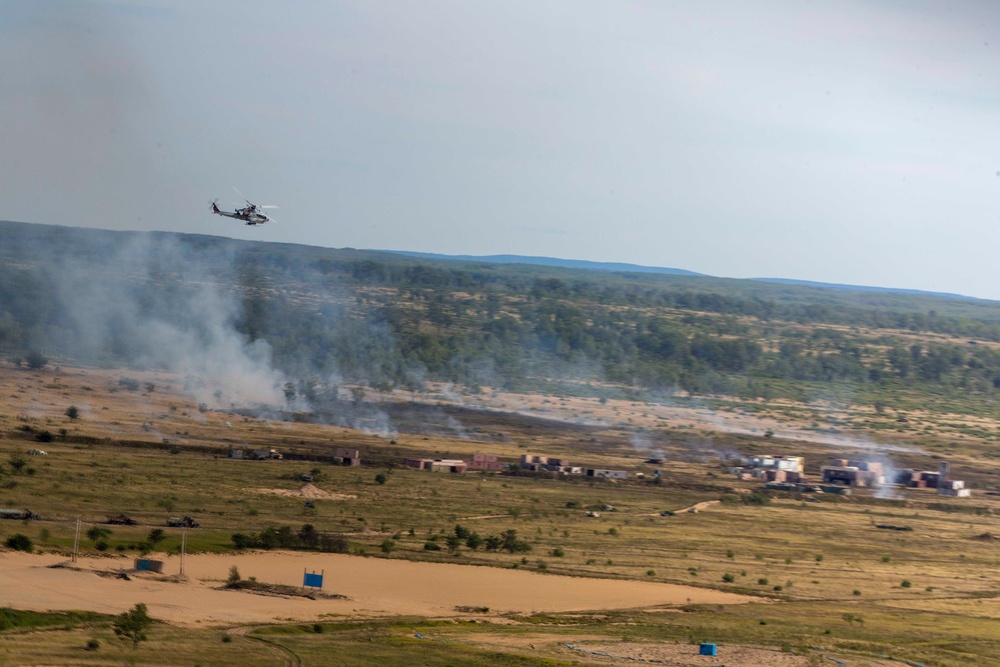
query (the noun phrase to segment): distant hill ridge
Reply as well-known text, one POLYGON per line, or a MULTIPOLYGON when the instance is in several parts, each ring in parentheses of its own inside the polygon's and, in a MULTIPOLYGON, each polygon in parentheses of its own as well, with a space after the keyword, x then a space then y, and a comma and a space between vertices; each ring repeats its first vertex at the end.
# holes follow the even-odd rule
MULTIPOLYGON (((656 267, 624 263, 564 259, 539 256, 525 256, 508 254, 479 256, 475 255, 453 255, 408 251, 386 250, 375 250, 371 252, 382 252, 418 258, 448 261, 466 261, 505 264, 523 264, 598 271, 637 273, 646 273, 703 277, 715 277, 708 274, 682 269, 666 267, 656 267)), ((868 292, 920 296, 928 296, 975 301, 993 301, 991 300, 951 293, 912 289, 843 284, 782 278, 770 278, 763 277, 746 279, 751 281, 845 291, 868 292)))
POLYGON ((374 252, 384 252, 418 258, 451 261, 466 261, 507 264, 524 264, 576 269, 617 272, 650 273, 674 275, 701 276, 708 275, 682 269, 661 267, 653 267, 626 263, 604 262, 555 258, 538 256, 527 256, 503 254, 482 256, 472 255, 451 255, 410 251, 380 250, 374 252))

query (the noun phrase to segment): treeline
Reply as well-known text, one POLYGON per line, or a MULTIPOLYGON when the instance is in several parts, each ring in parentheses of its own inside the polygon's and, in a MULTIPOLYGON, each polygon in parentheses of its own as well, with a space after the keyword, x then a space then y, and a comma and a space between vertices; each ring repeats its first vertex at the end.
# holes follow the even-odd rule
POLYGON ((312 524, 305 524, 298 530, 293 530, 290 526, 270 527, 260 531, 247 533, 236 533, 231 536, 233 547, 238 550, 251 549, 261 549, 265 550, 278 549, 307 550, 334 553, 348 553, 349 545, 345 536, 333 533, 322 533, 316 530, 312 524))
POLYGON ((686 276, 605 273, 550 268, 418 260, 396 256, 177 235, 146 236, 0 223, 6 244, 0 249, 0 349, 13 359, 27 360, 31 352, 95 363, 171 368, 191 350, 228 351, 235 345, 265 358, 298 384, 297 396, 315 397, 333 381, 387 388, 397 386, 419 389, 429 380, 521 390, 541 379, 597 379, 626 388, 766 396, 791 382, 879 384, 897 381, 943 386, 991 396, 1000 386, 1000 351, 975 341, 1000 341, 1000 309, 994 304, 923 296, 854 294, 835 290, 686 276), (960 335, 962 342, 924 342, 900 332, 960 335))

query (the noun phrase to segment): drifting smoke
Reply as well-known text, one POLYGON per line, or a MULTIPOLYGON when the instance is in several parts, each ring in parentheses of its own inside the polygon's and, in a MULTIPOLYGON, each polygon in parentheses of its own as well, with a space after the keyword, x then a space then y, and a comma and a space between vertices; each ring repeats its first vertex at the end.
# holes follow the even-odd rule
POLYGON ((34 256, 39 258, 33 271, 47 288, 46 298, 60 325, 46 332, 48 349, 84 362, 106 365, 125 362, 134 367, 160 369, 186 376, 186 388, 202 403, 214 408, 281 404, 284 375, 272 366, 270 345, 264 340, 251 340, 236 329, 242 303, 233 291, 233 257, 227 252, 185 245, 167 235, 130 235, 128 243, 79 248, 73 253, 51 254, 44 248, 34 248, 34 256))
POLYGON ((630 440, 631 445, 638 455, 648 459, 657 459, 662 460, 666 458, 663 450, 653 445, 648 437, 645 433, 636 431, 632 433, 630 440))

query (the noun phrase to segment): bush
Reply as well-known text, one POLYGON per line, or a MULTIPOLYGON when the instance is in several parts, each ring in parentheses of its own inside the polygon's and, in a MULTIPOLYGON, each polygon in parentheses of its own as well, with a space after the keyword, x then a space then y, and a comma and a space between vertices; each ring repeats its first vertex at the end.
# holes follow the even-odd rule
POLYGON ((33 544, 31 539, 27 536, 20 533, 9 536, 5 543, 8 548, 18 551, 31 552, 33 551, 33 544))
POLYGON ((74 420, 78 419, 79 415, 79 409, 75 406, 71 405, 66 409, 65 414, 70 420, 74 420))
POLYGON ((431 541, 426 541, 422 549, 429 551, 441 551, 441 546, 436 543, 431 541))
POLYGON ((901 583, 901 587, 904 588, 909 588, 913 585, 912 584, 909 580, 903 580, 901 583))
POLYGON ((722 576, 722 580, 727 583, 733 583, 735 580, 735 575, 731 573, 726 573, 722 576))
POLYGON ((378 473, 374 479, 376 483, 380 485, 384 485, 388 481, 388 477, 383 473, 378 473))
POLYGON ((25 362, 29 369, 37 370, 45 367, 49 363, 49 359, 40 352, 36 350, 31 350, 25 356, 25 362))
POLYGON ((100 647, 100 641, 95 638, 90 638, 86 644, 85 649, 89 651, 97 651, 100 647))
POLYGON ((118 385, 129 391, 136 391, 140 388, 140 383, 137 379, 126 377, 124 377, 118 380, 118 385))

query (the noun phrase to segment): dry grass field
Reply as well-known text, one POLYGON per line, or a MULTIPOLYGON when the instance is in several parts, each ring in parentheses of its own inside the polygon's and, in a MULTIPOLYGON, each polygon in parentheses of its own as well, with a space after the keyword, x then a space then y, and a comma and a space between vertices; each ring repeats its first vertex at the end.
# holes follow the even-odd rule
MULTIPOLYGON (((660 655, 666 664, 699 664, 684 653, 698 640, 750 647, 724 664, 810 665, 832 654, 853 667, 886 665, 887 655, 932 665, 1000 665, 1000 539, 1000 497, 986 494, 998 471, 986 440, 969 438, 948 455, 956 474, 978 487, 971 499, 941 499, 929 492, 909 491, 897 499, 878 499, 863 491, 850 497, 779 497, 764 505, 744 502, 760 484, 732 479, 720 457, 728 453, 802 453, 813 472, 830 457, 862 451, 864 432, 841 430, 839 441, 811 428, 809 406, 775 405, 773 420, 798 438, 766 438, 754 411, 733 407, 721 417, 707 405, 659 406, 542 396, 398 395, 377 409, 386 434, 312 422, 308 414, 249 415, 199 406, 184 389, 184 379, 151 372, 70 368, 29 371, 0 365, 0 507, 32 509, 42 520, 0 522, 0 542, 21 532, 49 559, 62 559, 71 551, 75 520, 111 531, 97 539, 81 538, 84 556, 113 570, 146 550, 150 530, 162 528, 166 537, 154 547, 175 568, 182 531, 164 525, 170 516, 194 516, 202 527, 186 531, 188 553, 235 560, 232 535, 285 526, 296 532, 305 524, 346 538, 350 559, 364 562, 425 561, 524 570, 536 577, 555 575, 689 586, 761 598, 748 604, 700 604, 698 596, 630 610, 615 606, 526 608, 497 605, 486 614, 385 607, 386 614, 298 613, 238 632, 161 623, 134 655, 111 637, 107 619, 0 632, 0 665, 117 664, 131 656, 146 664, 370 664, 375 658, 389 664, 627 664, 660 655), (475 452, 493 453, 510 463, 526 452, 564 456, 576 464, 629 470, 629 482, 499 475, 430 473, 400 467, 401 457, 461 458, 475 452), (457 524, 484 537, 513 529, 531 548, 514 554, 446 545, 457 524), (225 458, 228 448, 274 447, 288 456, 282 461, 236 461, 225 458), (345 468, 324 461, 338 447, 360 448, 366 466, 345 468), (309 508, 300 494, 304 473, 322 493, 309 508), (127 513, 138 526, 102 525, 109 515, 127 513), (722 498, 699 511, 659 514, 722 498), (578 642, 613 659, 566 648, 578 642), (96 652, 83 650, 92 634, 102 645, 96 652), (645 462, 655 452, 666 458, 661 467, 645 462), (909 531, 880 530, 876 524, 904 525, 909 531), (656 469, 663 471, 663 484, 651 483, 656 469), (35 447, 47 454, 23 456, 35 447)), ((866 438, 913 449, 889 453, 898 467, 935 467, 938 454, 905 432, 866 438)), ((273 567, 255 573, 260 582, 291 584, 273 567)))

